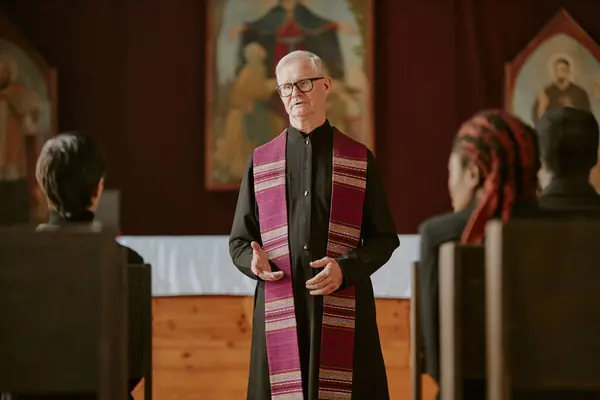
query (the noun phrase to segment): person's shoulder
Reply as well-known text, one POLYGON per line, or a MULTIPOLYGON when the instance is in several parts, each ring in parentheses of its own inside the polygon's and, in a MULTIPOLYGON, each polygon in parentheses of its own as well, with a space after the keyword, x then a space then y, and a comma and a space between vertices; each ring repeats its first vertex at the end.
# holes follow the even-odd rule
POLYGON ((339 129, 335 126, 331 124, 331 128, 334 134, 336 133, 340 135, 348 142, 360 147, 368 149, 366 145, 358 140, 353 138, 339 129))
POLYGON ((335 134, 339 134, 343 139, 348 144, 353 148, 359 152, 366 151, 367 157, 367 161, 370 163, 375 161, 375 157, 372 151, 363 143, 353 138, 340 130, 336 127, 332 125, 332 129, 335 134))
POLYGON ((253 157, 266 151, 269 151, 274 144, 281 142, 282 139, 285 139, 285 136, 287 131, 287 127, 279 134, 278 135, 267 142, 263 144, 256 147, 252 153, 251 157, 253 157))
POLYGON ((571 214, 575 216, 580 215, 588 215, 593 218, 597 218, 600 213, 600 196, 592 186, 588 184, 586 187, 575 188, 567 186, 562 187, 560 182, 555 185, 551 184, 542 191, 538 198, 538 206, 543 217, 548 216, 552 217, 556 216, 560 217, 571 214))
POLYGON ((440 243, 460 238, 470 215, 470 210, 465 210, 460 212, 451 212, 438 215, 429 218, 422 222, 419 227, 419 232, 421 239, 433 244, 440 243))
POLYGON ((576 218, 595 219, 600 219, 600 203, 593 204, 593 203, 582 204, 572 203, 566 203, 560 199, 544 199, 540 197, 540 208, 538 212, 535 216, 535 218, 557 219, 562 218, 576 218))
POLYGON ((419 226, 418 230, 420 235, 426 235, 439 231, 441 227, 447 226, 450 222, 451 225, 455 219, 455 214, 450 212, 449 213, 439 214, 428 218, 422 222, 419 226))
POLYGON ((571 87, 578 91, 583 93, 587 93, 587 91, 581 86, 573 82, 571 82, 571 87))

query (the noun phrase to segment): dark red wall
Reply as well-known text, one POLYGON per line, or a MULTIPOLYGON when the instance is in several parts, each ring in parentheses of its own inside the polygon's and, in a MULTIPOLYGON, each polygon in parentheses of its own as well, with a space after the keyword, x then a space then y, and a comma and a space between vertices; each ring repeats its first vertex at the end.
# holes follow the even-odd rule
MULTIPOLYGON (((238 193, 212 193, 204 191, 204 62, 205 16, 204 1, 124 0, 3 0, 2 5, 9 17, 59 71, 59 129, 83 129, 101 138, 110 163, 107 186, 119 188, 123 195, 122 214, 124 232, 128 234, 228 234, 238 193)), ((460 122, 479 108, 502 106, 504 62, 512 59, 563 4, 596 41, 600 41, 599 3, 594 0, 428 0, 374 0, 376 16, 376 150, 394 217, 399 233, 414 233, 419 223, 428 216, 449 209, 446 187, 446 163, 450 142, 460 122)))

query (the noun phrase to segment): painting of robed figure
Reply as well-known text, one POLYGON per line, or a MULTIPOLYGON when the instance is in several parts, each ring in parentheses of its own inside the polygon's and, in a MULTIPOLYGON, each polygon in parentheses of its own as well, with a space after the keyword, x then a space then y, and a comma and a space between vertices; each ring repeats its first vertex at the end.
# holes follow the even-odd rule
MULTIPOLYGON (((546 110, 556 107, 573 107, 588 111, 595 115, 596 120, 600 121, 600 47, 565 9, 560 9, 515 58, 505 65, 505 108, 532 126, 536 123, 546 110)), ((600 161, 591 172, 590 182, 600 194, 600 161)))
POLYGON ((344 29, 351 32, 351 27, 347 24, 334 22, 318 15, 305 5, 295 0, 280 0, 278 5, 273 7, 256 20, 233 28, 231 35, 234 36, 241 32, 241 48, 255 41, 268 51, 266 62, 273 72, 277 63, 282 57, 294 50, 306 50, 319 55, 327 65, 331 77, 335 79, 343 79, 343 70, 342 59, 338 35, 338 29, 344 29))
POLYGON ((47 204, 35 178, 35 167, 41 147, 46 140, 56 133, 56 72, 8 19, 5 15, 0 13, 0 226, 37 224, 47 219, 47 204))
POLYGON ((373 150, 372 89, 371 65, 372 55, 371 35, 372 11, 371 0, 211 0, 209 11, 209 45, 207 57, 207 79, 206 172, 206 185, 209 190, 237 190, 249 157, 255 147, 265 143, 283 131, 288 126, 288 117, 276 91, 275 67, 282 57, 294 50, 306 50, 314 53, 323 59, 327 73, 332 79, 332 91, 327 104, 327 115, 331 123, 348 135, 362 142, 373 150))

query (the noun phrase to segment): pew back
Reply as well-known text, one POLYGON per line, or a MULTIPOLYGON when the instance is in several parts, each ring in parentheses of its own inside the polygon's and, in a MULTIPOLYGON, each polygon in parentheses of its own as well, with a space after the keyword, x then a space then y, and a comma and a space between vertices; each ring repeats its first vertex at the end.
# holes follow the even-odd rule
POLYGON ((126 293, 125 256, 119 249, 115 241, 115 232, 35 232, 28 228, 1 228, 0 233, 0 359, 0 392, 26 393, 83 392, 96 392, 100 399, 115 400, 125 398, 127 391, 126 293))
POLYGON ((597 242, 600 235, 600 223, 583 219, 525 220, 512 220, 504 226, 499 220, 488 223, 485 240, 487 309, 488 387, 492 399, 504 399, 514 390, 600 390, 600 314, 600 247, 597 242))
POLYGON ((423 361, 421 330, 421 325, 419 317, 419 274, 419 262, 413 262, 411 265, 411 289, 410 328, 411 346, 410 350, 411 372, 412 400, 421 400, 422 396, 422 375, 424 370, 423 361))
POLYGON ((144 396, 145 400, 152 400, 152 299, 151 276, 151 265, 142 265, 128 264, 127 269, 128 291, 128 321, 129 343, 129 377, 142 377, 144 380, 144 396))
POLYGON ((440 366, 441 379, 440 386, 442 398, 449 400, 462 399, 463 395, 463 382, 467 379, 485 379, 485 311, 484 251, 483 246, 466 246, 453 243, 446 243, 440 247, 439 267, 440 293, 440 366))

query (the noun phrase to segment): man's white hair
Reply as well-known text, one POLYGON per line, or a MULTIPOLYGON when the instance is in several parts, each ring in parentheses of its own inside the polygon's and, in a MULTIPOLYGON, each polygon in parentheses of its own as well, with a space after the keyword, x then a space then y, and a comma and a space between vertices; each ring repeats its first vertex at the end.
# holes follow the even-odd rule
POLYGON ((280 70, 286 65, 292 62, 297 61, 306 61, 310 62, 315 73, 321 75, 325 75, 325 70, 323 62, 321 58, 317 55, 311 52, 306 51, 302 50, 297 50, 289 53, 282 58, 278 63, 275 70, 276 75, 279 75, 280 70))

